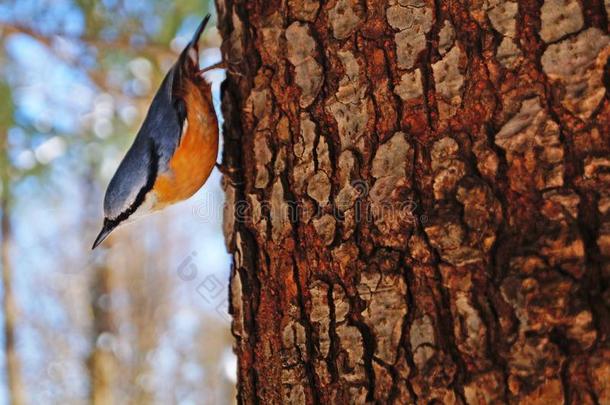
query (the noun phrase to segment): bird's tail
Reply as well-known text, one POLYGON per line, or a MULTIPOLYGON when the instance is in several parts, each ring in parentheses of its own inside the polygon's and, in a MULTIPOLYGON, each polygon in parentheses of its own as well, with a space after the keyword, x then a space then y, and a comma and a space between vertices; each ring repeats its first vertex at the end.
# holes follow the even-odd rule
POLYGON ((189 46, 191 46, 196 48, 200 38, 202 34, 205 29, 208 22, 211 16, 210 14, 207 14, 203 19, 193 36, 189 44, 189 46))
POLYGON ((205 29, 208 22, 211 16, 208 13, 203 19, 194 34, 191 40, 186 47, 181 55, 183 59, 188 59, 192 64, 198 71, 199 63, 199 52, 198 43, 202 34, 205 29))

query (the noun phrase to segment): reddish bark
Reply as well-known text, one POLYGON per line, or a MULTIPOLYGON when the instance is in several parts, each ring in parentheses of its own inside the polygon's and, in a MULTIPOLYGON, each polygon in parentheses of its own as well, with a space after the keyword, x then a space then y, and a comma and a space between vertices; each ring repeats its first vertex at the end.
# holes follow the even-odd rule
POLYGON ((608 3, 570 0, 513 1, 335 0, 325 4, 314 0, 264 1, 217 0, 224 55, 234 66, 223 86, 224 162, 236 175, 226 186, 228 205, 225 214, 227 243, 235 258, 230 297, 239 366, 239 403, 249 403, 502 403, 610 403, 610 288, 610 131, 608 3))

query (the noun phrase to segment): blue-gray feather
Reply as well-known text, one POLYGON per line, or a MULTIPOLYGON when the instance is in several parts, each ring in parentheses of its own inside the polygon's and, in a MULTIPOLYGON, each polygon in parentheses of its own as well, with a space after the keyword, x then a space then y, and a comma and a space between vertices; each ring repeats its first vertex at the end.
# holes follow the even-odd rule
POLYGON ((115 219, 128 210, 135 204, 138 196, 148 185, 151 189, 150 177, 159 173, 151 173, 153 160, 159 163, 154 169, 161 173, 167 171, 169 162, 180 140, 182 123, 178 121, 178 116, 172 104, 172 86, 175 68, 171 68, 154 98, 146 117, 131 147, 122 161, 109 184, 104 201, 104 211, 106 218, 115 219))

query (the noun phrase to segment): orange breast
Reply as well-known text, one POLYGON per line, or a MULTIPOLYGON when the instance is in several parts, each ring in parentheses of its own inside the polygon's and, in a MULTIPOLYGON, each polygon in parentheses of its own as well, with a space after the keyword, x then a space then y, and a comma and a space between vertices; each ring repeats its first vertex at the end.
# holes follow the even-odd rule
POLYGON ((188 198, 198 191, 208 178, 215 164, 218 150, 218 125, 212 104, 209 85, 204 89, 198 88, 194 83, 188 82, 186 86, 185 101, 187 108, 187 126, 182 135, 181 141, 169 163, 169 171, 158 176, 153 188, 157 195, 157 202, 154 208, 160 208, 188 198))

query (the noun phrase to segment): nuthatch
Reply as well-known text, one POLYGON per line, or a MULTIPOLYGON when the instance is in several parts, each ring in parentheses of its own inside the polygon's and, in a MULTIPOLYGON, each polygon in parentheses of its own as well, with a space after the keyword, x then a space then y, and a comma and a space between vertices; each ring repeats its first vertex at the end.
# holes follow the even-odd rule
POLYGON ((93 245, 94 250, 117 226, 190 197, 203 186, 215 165, 218 148, 218 125, 213 106, 210 85, 201 74, 211 68, 200 70, 198 41, 210 17, 209 13, 203 20, 192 38, 164 79, 152 102, 146 117, 134 141, 110 182, 105 195, 103 226, 93 245))

